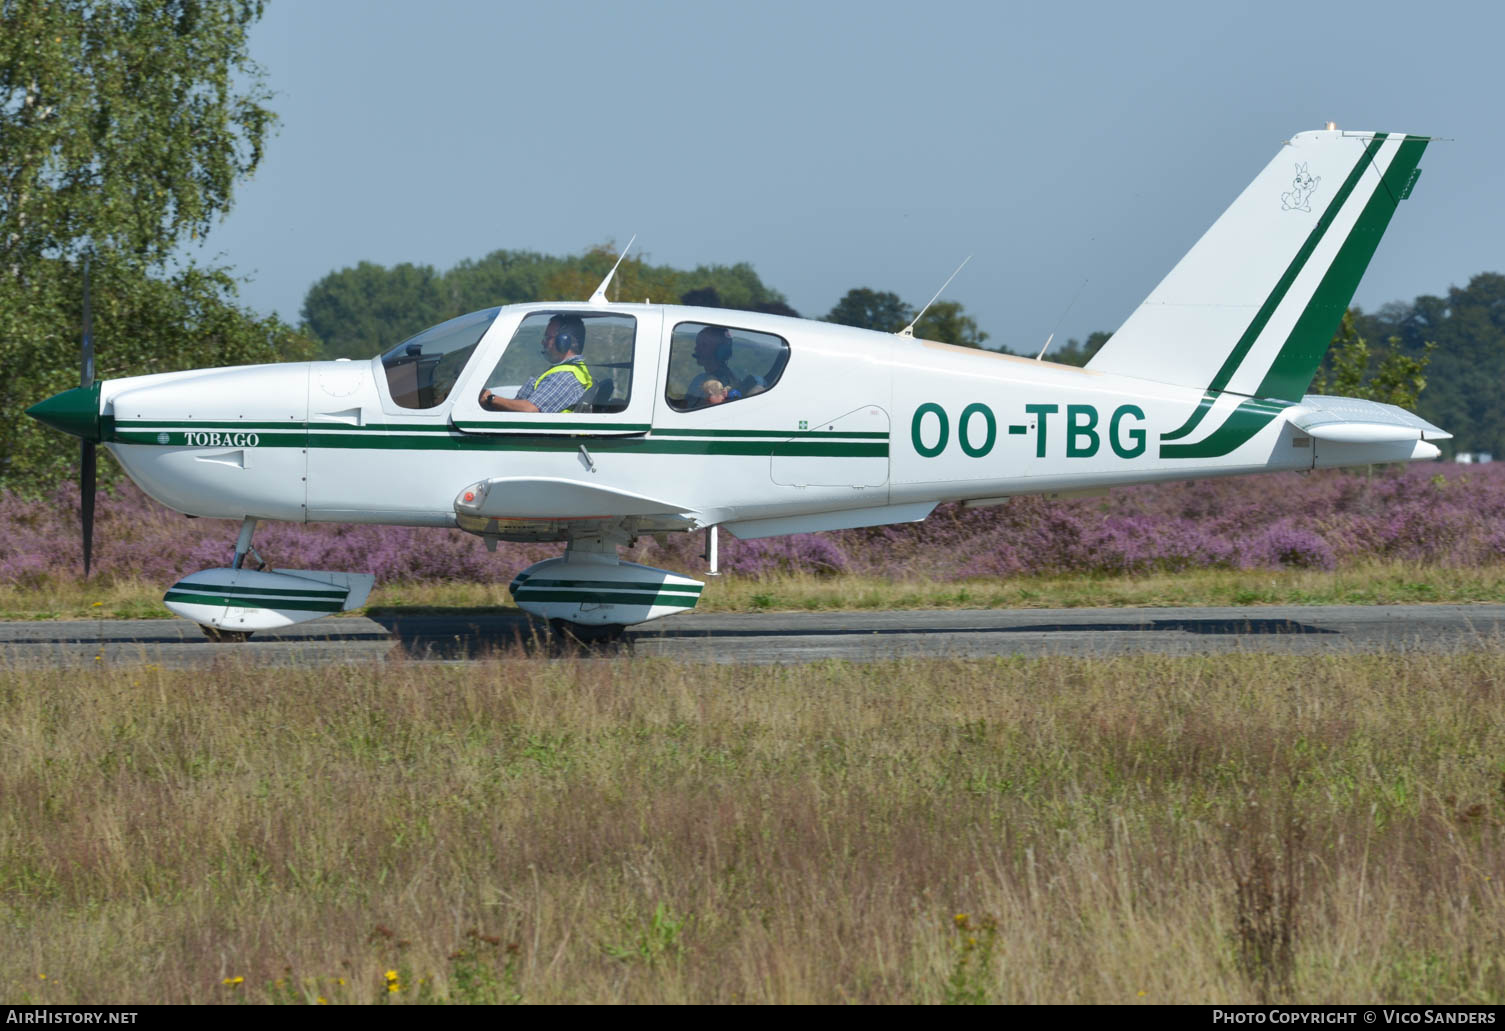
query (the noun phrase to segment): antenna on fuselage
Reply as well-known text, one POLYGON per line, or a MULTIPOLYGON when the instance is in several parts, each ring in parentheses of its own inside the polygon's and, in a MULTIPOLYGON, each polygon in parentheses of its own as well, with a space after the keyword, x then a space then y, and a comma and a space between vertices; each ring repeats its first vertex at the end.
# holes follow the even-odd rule
POLYGON ((609 303, 606 297, 605 292, 616 272, 635 240, 635 233, 610 271, 589 298, 589 303, 595 305, 604 305, 609 303))
POLYGON ((941 287, 922 309, 918 312, 910 323, 896 334, 903 337, 912 338, 914 327, 925 312, 934 303, 949 284, 970 260, 973 255, 969 255, 944 282, 941 287))
POLYGON ((1055 332, 1059 330, 1060 326, 1085 287, 1089 280, 1085 278, 1071 299, 1042 347, 1035 360, 1040 362, 1052 342, 1055 332))

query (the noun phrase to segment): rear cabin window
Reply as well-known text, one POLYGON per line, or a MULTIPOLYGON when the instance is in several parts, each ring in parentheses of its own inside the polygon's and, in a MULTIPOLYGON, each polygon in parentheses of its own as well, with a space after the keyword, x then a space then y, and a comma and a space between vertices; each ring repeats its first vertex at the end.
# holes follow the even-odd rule
POLYGON ((734 402, 764 393, 776 384, 789 360, 789 346, 784 339, 775 335, 715 324, 688 322, 675 325, 671 340, 666 399, 672 409, 683 412, 734 402))
MULTIPOLYGON (((566 333, 581 332, 583 349, 580 353, 591 384, 581 399, 567 410, 571 412, 621 412, 627 408, 632 386, 636 319, 626 315, 570 311, 555 313, 546 312, 530 314, 522 322, 484 384, 484 389, 505 398, 515 398, 525 384, 535 384, 534 390, 542 389, 537 379, 552 367, 543 349, 544 338, 551 322, 564 327, 566 333)), ((562 371, 554 375, 573 375, 562 371)))
POLYGON ((497 316, 501 308, 496 307, 460 316, 430 328, 402 342, 382 356, 390 394, 397 405, 411 409, 429 409, 442 404, 447 398, 480 340, 497 316))

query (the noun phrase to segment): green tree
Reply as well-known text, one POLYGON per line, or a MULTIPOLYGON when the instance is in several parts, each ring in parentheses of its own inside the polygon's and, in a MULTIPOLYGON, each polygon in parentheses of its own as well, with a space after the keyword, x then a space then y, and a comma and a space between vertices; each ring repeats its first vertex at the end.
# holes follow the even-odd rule
POLYGON ((757 311, 798 317, 798 313, 788 306, 784 295, 766 286, 750 264, 744 262, 729 266, 715 265, 703 265, 681 275, 681 282, 686 286, 680 295, 681 303, 741 310, 757 311), (692 300, 685 299, 692 294, 700 294, 701 299, 692 300))
POLYGON ((1084 343, 1073 338, 1068 340, 1065 346, 1046 353, 1044 357, 1047 361, 1081 367, 1085 365, 1102 347, 1112 335, 1104 331, 1094 331, 1088 335, 1084 343))
POLYGON ((447 302, 444 285, 431 266, 418 266, 405 263, 389 268, 365 262, 326 276, 310 288, 301 310, 307 331, 320 341, 322 358, 369 358, 431 325, 468 310, 489 306, 482 303, 470 309, 459 308, 458 302, 447 302))
POLYGON ((883 332, 897 332, 906 326, 915 312, 894 293, 874 291, 867 288, 855 288, 848 291, 825 317, 824 321, 883 332))
POLYGON ((1426 342, 1418 354, 1407 354, 1398 349, 1399 337, 1391 337, 1389 352, 1377 359, 1370 351, 1369 345, 1356 326, 1356 311, 1351 309, 1344 314, 1323 366, 1319 369, 1310 389, 1311 393, 1361 398, 1396 405, 1409 410, 1416 408, 1420 394, 1427 384, 1425 373, 1436 343, 1426 342))
POLYGON ((78 383, 83 256, 90 259, 98 375, 108 377, 274 359, 308 352, 309 342, 275 319, 257 319, 235 304, 235 280, 226 270, 192 265, 169 273, 166 263, 185 240, 201 235, 230 208, 235 184, 258 165, 273 119, 261 71, 247 53, 247 37, 262 5, 244 0, 0 0, 0 368, 0 486, 36 492, 63 476, 77 455, 75 443, 23 416, 26 406, 78 383))
MULTIPOLYGON (((219 365, 251 364, 313 356, 313 342, 276 318, 257 318, 234 304, 235 283, 228 271, 191 266, 169 277, 147 275, 138 264, 110 251, 90 260, 97 375, 101 379, 219 365)), ((32 263, 24 281, 0 275, 0 364, 8 374, 0 379, 0 487, 30 493, 39 493, 76 474, 77 442, 24 416, 26 406, 78 384, 82 294, 81 265, 57 258, 32 263)), ((100 463, 100 476, 108 482, 121 475, 112 463, 100 463)))
POLYGON ((918 338, 980 349, 989 335, 979 329, 974 319, 964 313, 963 305, 956 301, 937 301, 928 308, 915 324, 914 335, 918 338))
POLYGON ((447 314, 461 314, 497 305, 532 302, 543 298, 544 285, 562 264, 561 259, 534 252, 497 250, 478 260, 468 259, 462 261, 441 276, 447 314))
MULTIPOLYGON (((321 354, 327 357, 369 357, 432 324, 460 314, 500 304, 587 299, 618 259, 620 247, 602 243, 577 256, 557 257, 534 252, 499 250, 477 260, 462 261, 446 272, 436 273, 431 267, 403 264, 388 268, 367 262, 329 273, 312 286, 305 298, 301 313, 307 330, 320 341, 321 354)), ((622 262, 607 292, 611 300, 674 302, 798 315, 786 305, 783 295, 765 285, 750 265, 702 266, 690 271, 650 263, 644 255, 630 255, 622 262)))
POLYGON ((1450 446, 1457 451, 1486 451, 1505 456, 1505 275, 1491 272, 1474 275, 1465 287, 1450 287, 1445 296, 1422 295, 1413 301, 1388 304, 1372 315, 1355 312, 1355 327, 1368 338, 1387 341, 1387 350, 1415 358, 1426 355, 1429 342, 1438 345, 1427 367, 1427 390, 1417 398, 1416 413, 1455 435, 1450 446))
POLYGON ((256 0, 6 0, 0 8, 0 266, 15 276, 29 259, 76 255, 84 251, 121 251, 147 263, 168 257, 183 237, 203 234, 230 207, 234 184, 256 168, 275 117, 262 103, 268 98, 261 69, 247 55, 247 37, 263 6, 256 0))
MULTIPOLYGON (((537 300, 587 300, 621 257, 621 248, 612 242, 592 246, 581 257, 562 260, 543 284, 544 295, 537 300)), ((605 293, 609 300, 623 302, 639 302, 656 299, 661 303, 677 298, 682 291, 681 272, 668 266, 652 266, 640 252, 623 258, 605 293)))

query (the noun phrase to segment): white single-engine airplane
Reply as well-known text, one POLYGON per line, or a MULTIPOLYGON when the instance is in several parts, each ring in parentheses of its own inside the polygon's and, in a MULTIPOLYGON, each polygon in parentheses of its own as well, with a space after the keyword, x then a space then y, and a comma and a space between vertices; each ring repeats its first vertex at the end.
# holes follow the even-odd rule
POLYGON ((170 587, 165 604, 221 640, 360 606, 373 578, 356 572, 269 570, 250 545, 257 522, 275 519, 463 528, 486 541, 564 541, 565 555, 527 567, 510 584, 518 606, 589 637, 694 607, 702 582, 617 558, 617 549, 643 535, 723 527, 742 539, 923 520, 938 504, 1208 476, 1432 459, 1448 434, 1394 405, 1304 394, 1397 204, 1411 193, 1427 137, 1334 129, 1295 135, 1083 369, 832 324, 741 311, 606 301, 606 281, 586 303, 515 304, 467 314, 422 332, 370 361, 330 361, 187 371, 94 382, 86 314, 83 385, 35 405, 28 414, 84 440, 86 565, 92 527, 93 445, 103 442, 150 497, 185 514, 243 521, 229 567, 196 572, 170 587), (566 411, 530 410, 513 396, 559 375, 587 387, 566 411), (563 370, 569 344, 584 362, 563 370))

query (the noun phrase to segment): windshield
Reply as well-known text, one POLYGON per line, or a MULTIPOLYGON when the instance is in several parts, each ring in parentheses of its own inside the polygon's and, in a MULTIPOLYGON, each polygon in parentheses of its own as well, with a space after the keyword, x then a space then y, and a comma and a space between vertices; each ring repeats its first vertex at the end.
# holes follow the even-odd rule
POLYGON ((500 311, 499 306, 460 316, 425 330, 394 347, 382 356, 390 392, 395 402, 403 408, 428 409, 443 403, 458 379, 476 346, 500 311))

